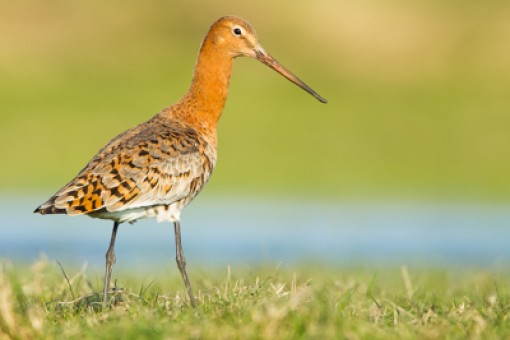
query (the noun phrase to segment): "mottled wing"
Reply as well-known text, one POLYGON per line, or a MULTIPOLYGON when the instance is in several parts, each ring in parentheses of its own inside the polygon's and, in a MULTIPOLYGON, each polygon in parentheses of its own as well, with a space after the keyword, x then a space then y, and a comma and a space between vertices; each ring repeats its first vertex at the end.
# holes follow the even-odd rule
POLYGON ((215 162, 215 152, 205 139, 193 129, 176 123, 153 123, 149 121, 118 136, 99 152, 76 177, 35 211, 42 213, 65 213, 70 215, 113 212, 160 205, 170 205, 183 199, 190 200, 199 192, 210 176, 215 162))

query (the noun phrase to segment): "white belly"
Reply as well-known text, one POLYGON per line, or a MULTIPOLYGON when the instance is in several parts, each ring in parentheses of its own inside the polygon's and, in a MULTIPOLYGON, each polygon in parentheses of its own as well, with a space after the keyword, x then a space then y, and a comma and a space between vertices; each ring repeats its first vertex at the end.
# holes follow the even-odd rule
POLYGON ((176 204, 168 206, 160 206, 144 207, 112 212, 102 212, 90 214, 88 215, 94 218, 108 219, 117 221, 121 223, 126 222, 132 223, 139 219, 146 218, 156 218, 158 222, 166 222, 164 221, 173 222, 180 221, 180 216, 182 207, 176 204))

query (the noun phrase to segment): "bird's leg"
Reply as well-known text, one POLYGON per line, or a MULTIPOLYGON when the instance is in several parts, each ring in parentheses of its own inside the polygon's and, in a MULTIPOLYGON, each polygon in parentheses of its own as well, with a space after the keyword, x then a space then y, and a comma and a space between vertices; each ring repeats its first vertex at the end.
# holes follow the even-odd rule
POLYGON ((108 304, 108 294, 112 269, 113 264, 115 263, 116 259, 114 252, 115 241, 118 227, 120 222, 115 221, 114 224, 110 244, 106 254, 106 265, 105 282, 103 298, 103 305, 105 308, 108 304))
POLYGON ((181 273, 182 277, 187 289, 190 299, 193 308, 197 308, 196 307, 195 299, 193 293, 187 273, 185 268, 186 264, 186 261, 184 256, 182 247, 181 240, 180 221, 176 221, 174 224, 175 235, 176 245, 176 259, 177 265, 181 273))

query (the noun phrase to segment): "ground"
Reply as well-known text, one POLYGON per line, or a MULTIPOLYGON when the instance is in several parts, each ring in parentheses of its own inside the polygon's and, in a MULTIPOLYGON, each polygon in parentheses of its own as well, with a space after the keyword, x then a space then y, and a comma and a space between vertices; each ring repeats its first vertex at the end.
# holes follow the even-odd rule
POLYGON ((169 338, 255 338, 259 339, 300 338, 345 338, 349 339, 372 338, 505 338, 510 336, 510 300, 508 292, 510 275, 503 270, 414 268, 405 266, 381 268, 324 268, 308 264, 293 269, 269 267, 232 267, 190 272, 199 304, 195 311, 186 301, 186 296, 179 274, 175 271, 154 279, 124 272, 114 273, 117 288, 109 308, 101 308, 101 274, 85 269, 69 271, 50 260, 41 260, 31 265, 18 265, 3 259, 0 269, 0 338, 144 338, 158 339, 169 338))

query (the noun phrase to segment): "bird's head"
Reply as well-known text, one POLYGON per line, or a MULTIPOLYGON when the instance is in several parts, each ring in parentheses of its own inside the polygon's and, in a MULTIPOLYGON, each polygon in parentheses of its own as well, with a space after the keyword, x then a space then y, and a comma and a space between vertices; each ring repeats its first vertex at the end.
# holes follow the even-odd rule
POLYGON ((233 16, 227 16, 221 18, 212 25, 206 39, 218 49, 229 54, 233 58, 244 56, 245 57, 251 57, 256 59, 268 66, 277 72, 312 95, 317 99, 323 103, 327 103, 327 100, 322 97, 297 77, 284 67, 275 59, 263 49, 259 42, 255 31, 250 24, 241 18, 233 16))

